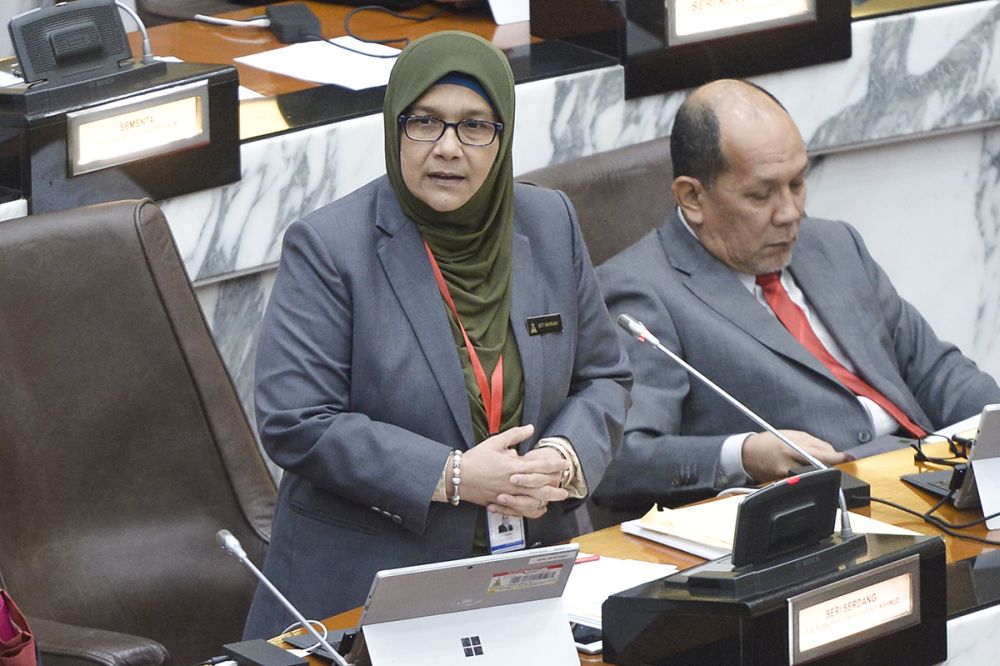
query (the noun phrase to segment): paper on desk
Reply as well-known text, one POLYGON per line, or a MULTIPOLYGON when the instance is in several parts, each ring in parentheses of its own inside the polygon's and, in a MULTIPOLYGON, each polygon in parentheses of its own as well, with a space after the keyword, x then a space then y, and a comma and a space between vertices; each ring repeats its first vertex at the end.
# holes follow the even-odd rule
POLYGON ((934 434, 950 437, 956 434, 966 434, 970 436, 974 436, 979 424, 982 415, 978 413, 974 415, 947 427, 938 430, 934 434))
POLYGON ((621 523, 620 528, 624 533, 630 534, 710 560, 726 555, 730 552, 731 548, 720 546, 711 546, 661 532, 641 527, 641 518, 621 523))
MULTIPOLYGON (((734 495, 719 500, 676 509, 659 509, 655 506, 642 518, 622 524, 622 530, 709 559, 722 556, 731 552, 738 508, 745 495, 734 495)), ((918 533, 859 514, 851 512, 851 527, 857 533, 918 535, 918 533)), ((840 530, 840 516, 838 511, 834 531, 840 530)))
POLYGON ((495 23, 499 25, 503 25, 518 22, 526 22, 530 20, 530 0, 489 0, 489 4, 495 23))
MULTIPOLYGON (((323 41, 313 41, 294 44, 281 48, 237 58, 236 62, 291 77, 326 84, 333 84, 357 90, 386 85, 396 58, 375 58, 348 51, 323 41)), ((399 50, 385 45, 368 43, 346 36, 336 38, 331 41, 359 51, 376 55, 389 55, 398 54, 399 50)))
POLYGON ((0 70, 0 87, 4 87, 20 83, 23 83, 23 79, 8 72, 0 70))
MULTIPOLYGON (((639 526, 645 529, 699 545, 710 549, 708 554, 702 554, 703 550, 693 554, 705 557, 718 557, 731 551, 737 512, 744 495, 732 495, 715 501, 707 502, 677 509, 666 509, 658 510, 655 506, 639 520, 639 526)), ((686 544, 678 542, 678 545, 667 543, 673 547, 692 552, 686 544)))
POLYGON ((676 567, 672 565, 602 556, 597 559, 576 564, 572 570, 562 597, 565 610, 571 620, 600 628, 602 605, 609 595, 661 578, 676 572, 676 567))

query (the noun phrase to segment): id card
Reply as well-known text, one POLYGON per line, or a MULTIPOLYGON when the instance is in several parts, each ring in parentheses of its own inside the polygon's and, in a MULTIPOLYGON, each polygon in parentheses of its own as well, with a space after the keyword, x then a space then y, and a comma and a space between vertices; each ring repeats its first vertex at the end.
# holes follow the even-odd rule
POLYGON ((499 553, 521 549, 525 548, 524 525, 523 517, 517 516, 507 516, 502 514, 487 512, 487 531, 489 536, 490 548, 490 553, 499 553))

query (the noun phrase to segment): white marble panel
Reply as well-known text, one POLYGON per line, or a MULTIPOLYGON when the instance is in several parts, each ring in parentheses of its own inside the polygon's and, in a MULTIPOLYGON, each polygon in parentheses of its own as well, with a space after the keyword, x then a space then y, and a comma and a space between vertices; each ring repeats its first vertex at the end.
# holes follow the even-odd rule
POLYGON ((621 67, 610 67, 551 80, 541 80, 517 86, 517 104, 513 153, 515 175, 520 173, 615 147, 613 141, 622 123, 624 80, 621 67))
POLYGON ((903 136, 950 129, 1000 119, 1000 44, 997 33, 1000 22, 1000 5, 995 2, 977 2, 855 23, 853 32, 854 48, 863 50, 868 57, 864 60, 855 56, 835 75, 822 78, 821 94, 828 104, 810 104, 814 110, 807 118, 800 118, 795 95, 788 98, 789 108, 802 126, 811 150, 816 151, 860 143, 883 141, 903 136))
POLYGON ((242 179, 235 183, 166 200, 162 204, 192 280, 203 280, 271 264, 278 259, 282 233, 292 221, 349 192, 384 172, 382 116, 366 116, 331 125, 313 128, 244 144, 241 149, 242 179))
POLYGON ((27 207, 27 201, 24 199, 17 199, 17 200, 0 203, 0 220, 6 220, 24 216, 28 214, 27 207))
MULTIPOLYGON (((924 10, 917 12, 853 22, 851 59, 752 77, 781 100, 796 121, 812 152, 830 151, 852 145, 897 139, 910 135, 952 129, 1000 119, 1000 4, 994 0, 924 10)), ((668 135, 674 112, 683 100, 684 92, 676 92, 626 101, 625 121, 616 145, 621 146, 668 135)))
POLYGON ((893 281, 900 293, 920 310, 942 338, 951 341, 993 375, 1000 378, 1000 313, 1000 254, 996 253, 1000 226, 1000 127, 987 132, 971 131, 829 155, 814 160, 808 179, 807 207, 809 215, 846 220, 858 228, 871 251, 893 281))
POLYGON ((950 620, 947 624, 948 660, 944 663, 950 666, 994 666, 997 662, 997 648, 995 636, 996 627, 1000 625, 1000 606, 993 606, 988 608, 950 620))

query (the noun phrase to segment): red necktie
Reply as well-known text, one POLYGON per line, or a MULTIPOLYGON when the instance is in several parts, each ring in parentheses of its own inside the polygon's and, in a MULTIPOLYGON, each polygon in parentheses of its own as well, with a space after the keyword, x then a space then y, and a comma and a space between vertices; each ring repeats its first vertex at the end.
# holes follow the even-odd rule
POLYGON ((769 273, 756 276, 756 283, 763 288, 765 299, 777 317, 790 333, 811 353, 826 366, 829 371, 846 387, 857 395, 870 399, 886 411, 907 431, 913 436, 922 437, 927 434, 925 430, 915 423, 897 406, 882 394, 859 377, 851 372, 832 356, 814 332, 802 310, 792 301, 780 281, 780 273, 769 273))

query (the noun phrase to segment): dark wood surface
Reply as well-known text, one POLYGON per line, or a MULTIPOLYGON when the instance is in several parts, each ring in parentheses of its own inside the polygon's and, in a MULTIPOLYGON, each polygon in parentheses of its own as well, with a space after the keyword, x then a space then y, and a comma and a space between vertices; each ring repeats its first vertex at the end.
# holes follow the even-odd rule
MULTIPOLYGON (((907 448, 841 465, 841 469, 868 482, 873 497, 891 501, 916 511, 925 512, 938 502, 938 498, 928 493, 918 490, 898 479, 903 474, 941 469, 941 467, 914 463, 913 449, 907 448)), ((854 510, 882 521, 924 534, 942 536, 946 543, 948 563, 969 558, 996 547, 946 536, 933 526, 919 518, 880 503, 872 502, 869 508, 854 510)), ((951 523, 968 522, 982 517, 981 510, 957 510, 949 502, 933 514, 951 523)), ((989 532, 984 524, 963 530, 963 534, 1000 540, 1000 531, 989 532)), ((939 457, 949 456, 946 445, 936 444, 924 448, 929 455, 939 457)))

